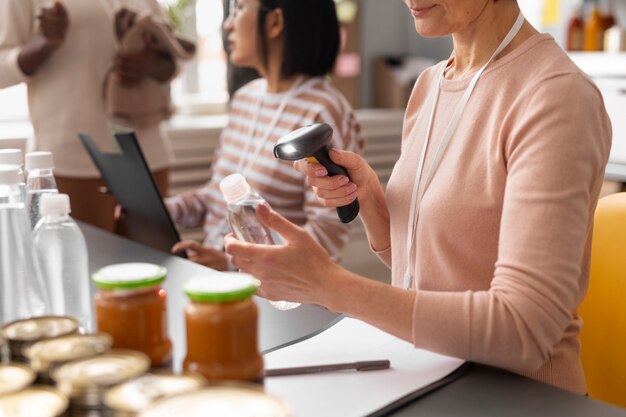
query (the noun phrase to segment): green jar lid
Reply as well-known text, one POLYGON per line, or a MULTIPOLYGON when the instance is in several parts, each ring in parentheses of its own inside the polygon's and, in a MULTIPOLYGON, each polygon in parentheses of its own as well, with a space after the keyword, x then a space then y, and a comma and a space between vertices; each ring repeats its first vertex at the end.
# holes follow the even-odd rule
POLYGON ((147 263, 123 263, 106 266, 95 272, 92 277, 95 286, 102 289, 136 289, 149 287, 157 285, 161 283, 165 280, 167 272, 166 268, 158 265, 147 263))
POLYGON ((216 303, 238 301, 251 297, 260 285, 260 281, 250 275, 241 273, 227 273, 217 273, 210 275, 197 277, 193 278, 184 285, 183 290, 192 301, 199 302, 216 303))

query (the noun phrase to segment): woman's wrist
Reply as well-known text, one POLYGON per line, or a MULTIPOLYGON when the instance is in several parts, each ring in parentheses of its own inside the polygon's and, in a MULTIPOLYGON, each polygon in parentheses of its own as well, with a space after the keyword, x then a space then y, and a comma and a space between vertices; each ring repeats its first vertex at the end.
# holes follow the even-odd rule
POLYGON ((18 64, 22 73, 28 76, 34 75, 37 71, 58 48, 60 46, 50 42, 43 34, 39 33, 28 42, 23 45, 18 56, 18 64))

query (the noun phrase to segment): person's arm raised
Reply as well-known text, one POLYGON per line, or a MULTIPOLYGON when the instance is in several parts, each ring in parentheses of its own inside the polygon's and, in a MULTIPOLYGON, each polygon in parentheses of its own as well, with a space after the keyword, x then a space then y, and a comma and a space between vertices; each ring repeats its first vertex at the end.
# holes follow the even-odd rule
MULTIPOLYGON (((302 160, 294 162, 294 167, 300 172, 307 176, 307 181, 313 188, 319 201, 326 207, 338 207, 348 204, 358 197, 360 204, 360 216, 365 228, 371 247, 377 251, 384 251, 390 247, 390 235, 389 214, 383 189, 375 172, 360 155, 352 152, 332 149, 328 154, 333 162, 345 167, 348 171, 350 178, 341 175, 328 177, 326 169, 320 165, 302 160)), ((389 260, 383 259, 389 265, 389 260)))

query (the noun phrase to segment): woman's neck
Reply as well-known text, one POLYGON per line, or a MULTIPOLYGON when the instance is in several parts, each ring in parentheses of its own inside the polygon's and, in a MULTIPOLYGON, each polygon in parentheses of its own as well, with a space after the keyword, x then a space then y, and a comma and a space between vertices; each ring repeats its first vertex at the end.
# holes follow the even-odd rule
MULTIPOLYGON (((500 0, 496 2, 488 0, 485 6, 478 17, 466 27, 452 35, 454 46, 454 59, 446 74, 446 79, 455 79, 464 78, 481 68, 489 59, 510 30, 514 23, 520 11, 516 1, 508 0, 500 0)), ((531 25, 525 22, 517 36, 502 52, 500 56, 507 54, 537 32, 531 25)))
POLYGON ((300 76, 283 77, 282 72, 282 49, 277 45, 272 45, 269 49, 267 62, 267 66, 263 68, 259 68, 258 70, 262 77, 267 80, 267 93, 279 93, 287 91, 295 84, 299 77, 300 76))

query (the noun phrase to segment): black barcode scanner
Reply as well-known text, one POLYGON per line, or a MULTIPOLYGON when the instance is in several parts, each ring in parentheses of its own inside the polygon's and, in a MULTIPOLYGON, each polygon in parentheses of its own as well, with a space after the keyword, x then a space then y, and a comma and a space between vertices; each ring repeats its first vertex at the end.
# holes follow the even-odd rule
MULTIPOLYGON (((293 161, 306 158, 310 163, 318 163, 324 166, 327 170, 329 176, 342 175, 349 177, 347 170, 342 166, 335 164, 330 158, 328 153, 333 135, 333 131, 332 127, 324 123, 314 124, 300 128, 281 138, 274 147, 273 151, 276 158, 284 160, 293 161)), ((337 213, 342 223, 348 223, 355 219, 359 212, 359 206, 358 199, 345 206, 337 207, 337 213)))

